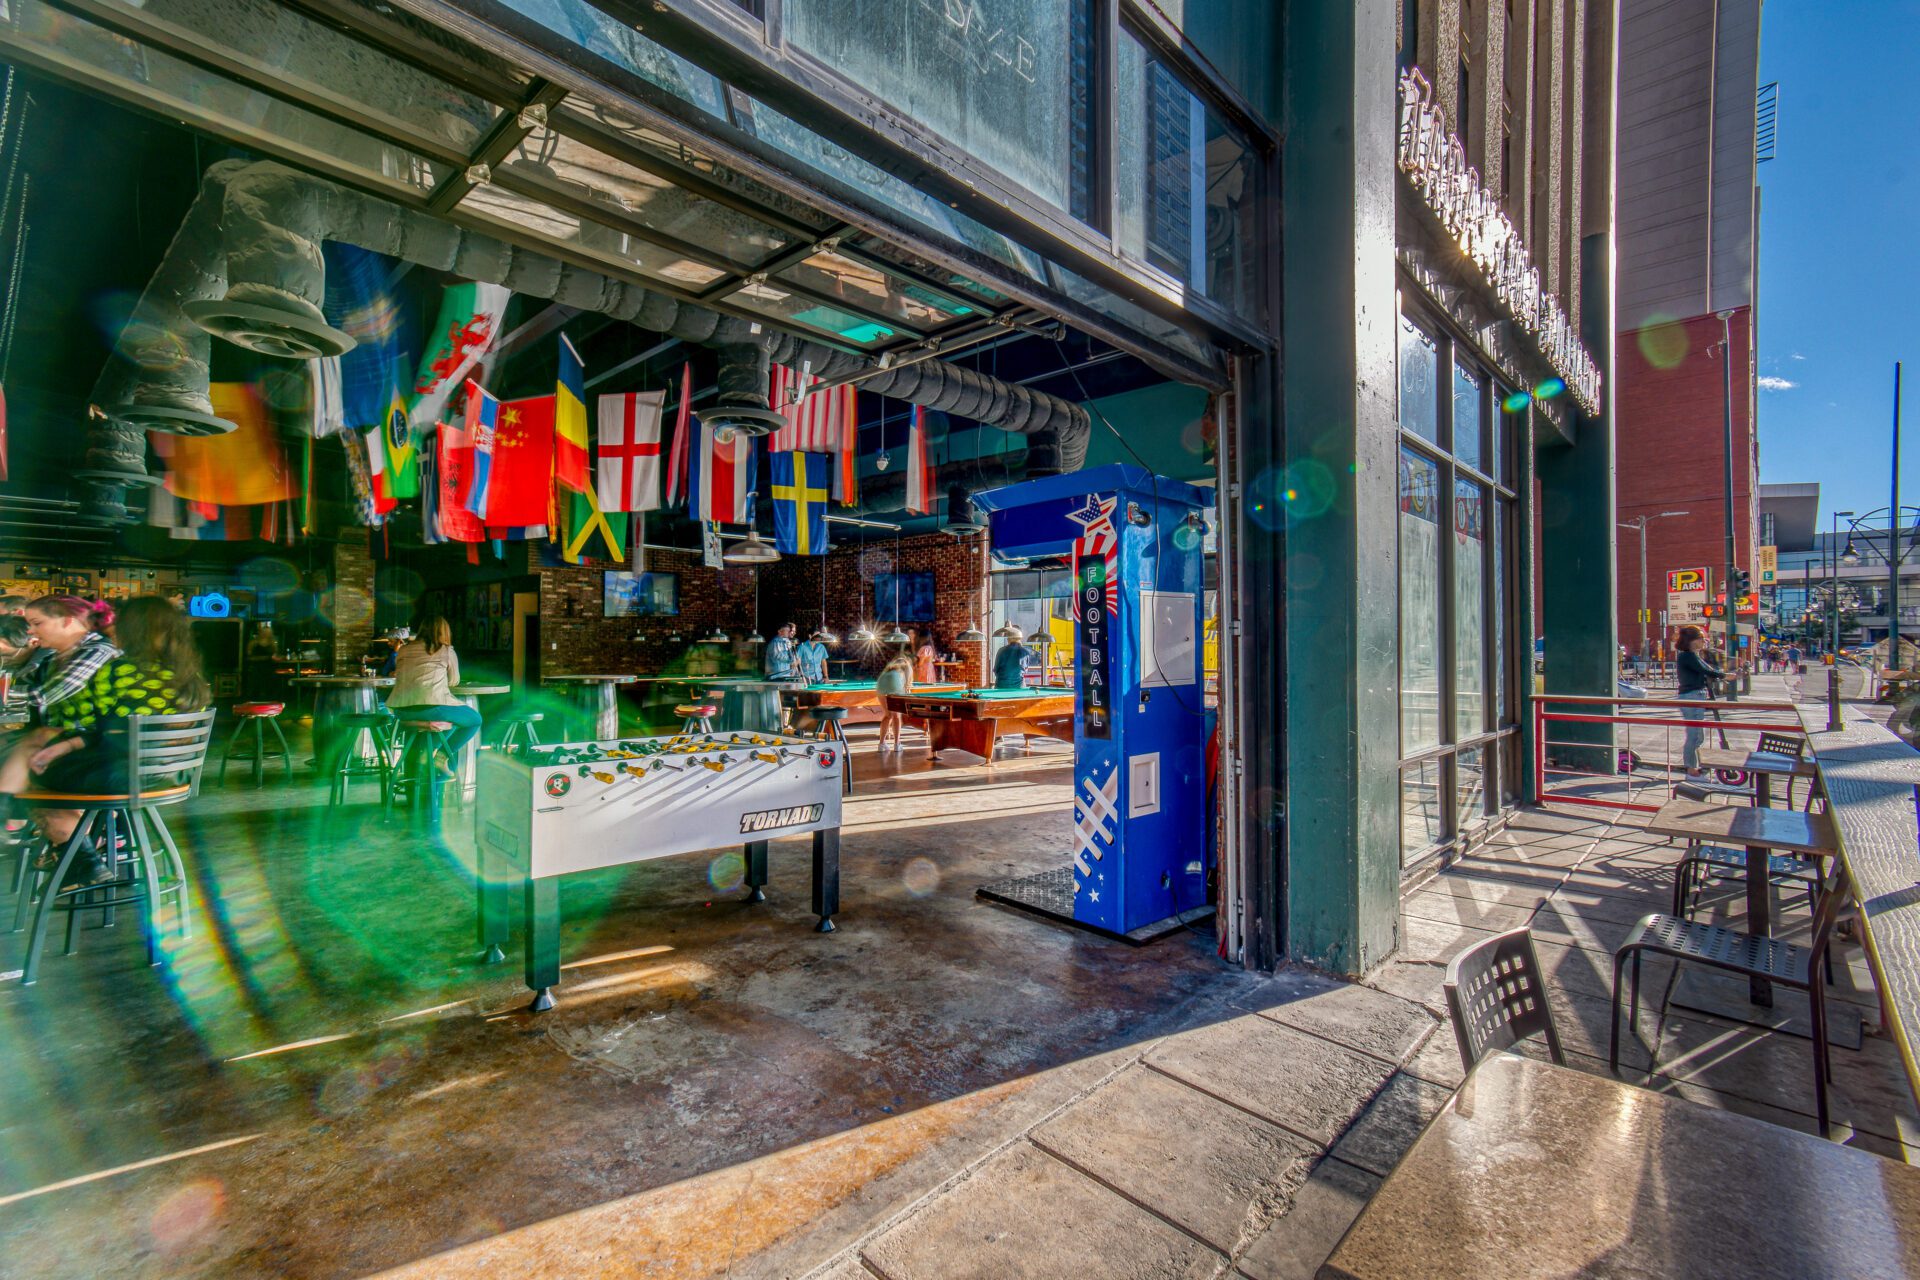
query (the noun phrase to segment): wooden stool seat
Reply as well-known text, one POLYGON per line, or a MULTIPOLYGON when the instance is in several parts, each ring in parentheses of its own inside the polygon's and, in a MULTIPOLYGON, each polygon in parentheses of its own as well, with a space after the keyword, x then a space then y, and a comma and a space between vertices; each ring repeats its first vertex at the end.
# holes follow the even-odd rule
POLYGON ((233 711, 236 716, 244 718, 263 717, 274 717, 279 715, 285 710, 285 704, 281 702, 263 702, 242 702, 234 704, 233 711))
POLYGON ((683 704, 674 707, 674 714, 683 718, 690 717, 708 718, 718 714, 718 708, 710 704, 683 704))
POLYGON ((493 749, 508 754, 515 754, 529 747, 541 745, 539 734, 535 726, 544 720, 544 712, 528 710, 513 710, 497 718, 495 722, 501 727, 493 749))
POLYGON ((683 718, 682 733, 688 735, 697 733, 708 734, 713 732, 712 719, 718 712, 718 699, 705 702, 691 702, 675 706, 674 713, 683 718))

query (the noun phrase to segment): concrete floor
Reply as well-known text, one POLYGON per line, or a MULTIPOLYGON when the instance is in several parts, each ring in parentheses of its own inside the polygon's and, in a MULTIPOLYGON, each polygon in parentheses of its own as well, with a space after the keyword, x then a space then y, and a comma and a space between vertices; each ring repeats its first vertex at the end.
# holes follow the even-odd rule
MULTIPOLYGON (((856 749, 861 789, 849 806, 840 933, 809 932, 805 842, 775 844, 771 903, 745 908, 728 864, 696 855, 568 881, 563 1002, 551 1015, 527 1016, 516 972, 472 962, 470 892, 458 867, 369 818, 326 829, 308 787, 215 793, 191 832, 201 908, 194 940, 149 971, 130 930, 88 931, 75 957, 51 957, 36 988, 0 980, 0 1268, 8 1276, 805 1276, 839 1280, 993 1277, 1309 1276, 1463 1074, 1439 993, 1446 958, 1492 931, 1533 927, 1572 1066, 1604 1072, 1607 976, 1617 933, 1665 901, 1674 851, 1623 822, 1529 812, 1471 857, 1409 886, 1399 955, 1358 986, 1295 970, 1260 978, 1223 967, 1199 933, 1135 949, 980 903, 976 884, 1050 866, 1068 838, 1068 756, 1050 743, 990 766, 928 768, 912 737, 902 758, 856 749)), ((1807 1042, 1654 1006, 1625 1055, 1635 1083, 1810 1130, 1812 1106, 1807 1042)), ((1859 1051, 1836 1051, 1835 1110, 1852 1145, 1893 1157, 1917 1121, 1889 1042, 1870 1034, 1859 1051)), ((1842 986, 1875 1022, 1857 948, 1847 948, 1842 986)), ((18 967, 19 937, 0 934, 0 970, 18 967)))

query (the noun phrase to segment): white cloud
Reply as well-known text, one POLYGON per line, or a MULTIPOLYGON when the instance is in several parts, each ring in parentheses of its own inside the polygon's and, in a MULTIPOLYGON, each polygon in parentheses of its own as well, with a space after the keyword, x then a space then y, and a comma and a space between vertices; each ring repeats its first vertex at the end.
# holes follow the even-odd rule
POLYGON ((1784 391, 1796 388, 1799 384, 1789 379, 1771 375, 1761 375, 1756 380, 1757 385, 1761 390, 1770 391, 1784 391))
POLYGON ((1797 361, 1804 361, 1806 358, 1804 354, 1796 352, 1790 355, 1790 359, 1797 361))

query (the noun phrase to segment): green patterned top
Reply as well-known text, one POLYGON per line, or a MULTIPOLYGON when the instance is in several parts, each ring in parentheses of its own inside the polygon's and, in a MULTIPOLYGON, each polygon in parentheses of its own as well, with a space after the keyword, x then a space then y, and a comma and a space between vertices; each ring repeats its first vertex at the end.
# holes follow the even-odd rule
POLYGON ((87 730, 102 721, 112 721, 138 714, 172 714, 183 710, 175 692, 174 674, 170 669, 143 665, 121 655, 106 663, 78 692, 48 709, 48 723, 67 730, 87 730))

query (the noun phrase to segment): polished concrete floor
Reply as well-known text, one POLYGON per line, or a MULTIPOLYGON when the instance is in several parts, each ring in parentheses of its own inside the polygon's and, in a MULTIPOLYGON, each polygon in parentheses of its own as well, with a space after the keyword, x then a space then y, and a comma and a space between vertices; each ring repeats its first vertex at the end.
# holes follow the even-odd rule
MULTIPOLYGON (((844 1280, 969 1277, 1309 1276, 1463 1075, 1439 988, 1447 958, 1496 930, 1533 928, 1572 1066, 1603 1072, 1610 949, 1637 915, 1664 907, 1674 851, 1628 822, 1533 811, 1459 863, 1409 883, 1397 956, 1356 986, 1296 969, 1261 977, 1223 967, 1198 931, 1138 949, 981 903, 977 884, 1057 864, 1069 834, 1068 753, 1052 743, 989 765, 931 765, 911 734, 903 755, 880 758, 860 730, 844 855, 844 906, 835 935, 810 932, 805 842, 775 844, 770 903, 745 906, 731 860, 694 855, 568 881, 561 1007, 529 1016, 516 968, 477 964, 462 840, 436 851, 360 809, 329 826, 315 786, 213 789, 184 828, 196 876, 195 937, 149 970, 131 929, 91 930, 30 989, 0 974, 0 1273, 9 1276, 802 1276, 844 1280)), ((1627 1080, 1803 1130, 1813 1127, 1807 1042, 1664 1006, 1664 971, 1648 966, 1654 1000, 1627 1046, 1627 1080)), ((1896 1159, 1917 1118, 1852 945, 1843 948, 1840 992, 1868 1022, 1862 1048, 1835 1052, 1836 1138, 1896 1159)), ((0 970, 18 969, 20 935, 0 935, 0 970)))

